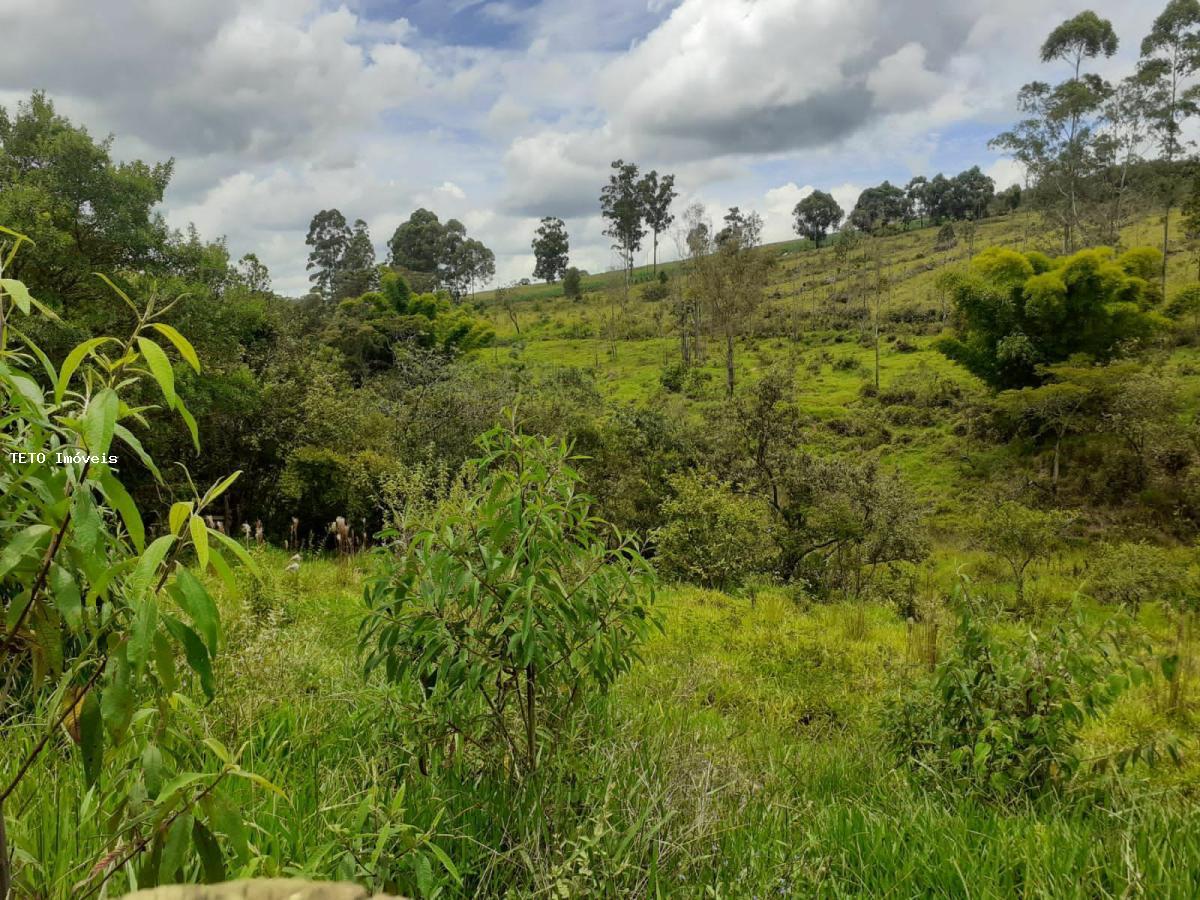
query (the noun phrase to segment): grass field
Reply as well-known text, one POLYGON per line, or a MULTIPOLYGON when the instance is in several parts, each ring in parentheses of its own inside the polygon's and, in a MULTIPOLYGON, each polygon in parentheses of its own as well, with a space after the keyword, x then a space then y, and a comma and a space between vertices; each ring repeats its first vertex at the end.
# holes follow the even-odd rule
MULTIPOLYGON (((906 627, 889 608, 868 606, 865 632, 852 637, 855 609, 842 605, 803 608, 777 590, 762 590, 752 599, 685 587, 665 589, 660 600, 663 626, 606 706, 595 706, 587 722, 593 733, 570 762, 517 796, 506 782, 470 777, 451 763, 417 778, 414 746, 407 742, 391 690, 361 680, 355 647, 367 560, 307 559, 296 574, 284 573, 286 554, 270 550, 259 556, 273 586, 222 600, 228 635, 220 667, 221 695, 199 714, 209 735, 243 750, 243 765, 285 788, 286 799, 246 786, 239 795, 250 830, 242 874, 347 878, 378 887, 399 883, 422 895, 822 897, 1192 897, 1200 890, 1200 821, 1193 798, 1200 785, 1200 766, 1143 772, 1078 792, 999 805, 926 786, 895 767, 880 714, 891 696, 927 673, 908 656, 906 627), (427 848, 431 841, 448 857, 461 885, 427 848)), ((96 826, 74 803, 79 773, 67 760, 59 760, 47 791, 23 797, 16 838, 39 860, 81 860, 73 869, 45 873, 65 897, 95 852, 96 826)), ((1163 715, 1160 691, 1150 687, 1129 696, 1087 738, 1087 753, 1102 754, 1134 737, 1181 728, 1163 715)), ((1167 627, 1149 610, 1144 623, 1161 638, 1167 627)))

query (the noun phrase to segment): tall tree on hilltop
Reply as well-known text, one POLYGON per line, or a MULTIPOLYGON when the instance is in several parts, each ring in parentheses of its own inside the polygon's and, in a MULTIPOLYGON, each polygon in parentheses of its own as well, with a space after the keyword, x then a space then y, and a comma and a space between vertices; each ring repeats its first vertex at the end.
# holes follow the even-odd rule
POLYGON ((625 269, 627 285, 631 275, 635 254, 641 247, 641 242, 646 232, 644 221, 644 197, 639 185, 637 165, 619 159, 612 162, 611 167, 613 171, 608 182, 601 191, 600 200, 602 216, 609 222, 604 234, 614 240, 613 246, 621 256, 625 269))
POLYGON ((379 274, 376 266, 374 248, 369 235, 366 222, 359 218, 354 224, 353 230, 334 281, 334 299, 342 299, 359 296, 379 288, 379 274))
POLYGON ((561 218, 547 216, 542 218, 531 245, 535 258, 534 277, 552 283, 563 277, 568 266, 569 242, 565 224, 561 218))
POLYGON ((1169 228, 1170 208, 1177 199, 1177 179, 1171 170, 1173 162, 1181 156, 1185 146, 1181 136, 1183 120, 1200 112, 1196 100, 1200 90, 1197 86, 1184 87, 1184 82, 1200 68, 1200 0, 1170 0, 1163 12, 1155 19, 1151 31, 1142 42, 1138 78, 1147 88, 1147 119, 1165 165, 1160 181, 1163 201, 1161 286, 1165 294, 1169 245, 1169 228))
POLYGON ((333 299, 335 286, 341 272, 344 257, 351 238, 351 232, 342 213, 337 208, 319 211, 312 219, 305 243, 310 247, 307 269, 310 273, 309 278, 315 292, 325 299, 333 299))
POLYGON ((642 179, 640 185, 645 221, 653 233, 653 272, 657 273, 657 247, 660 234, 667 230, 674 218, 670 210, 673 201, 678 195, 674 188, 675 176, 671 174, 660 177, 655 170, 651 170, 642 179))
POLYGON ((1097 164, 1094 142, 1096 123, 1101 107, 1112 89, 1100 76, 1082 71, 1083 61, 1101 56, 1112 57, 1119 43, 1111 22, 1088 10, 1062 23, 1050 34, 1041 49, 1041 62, 1064 61, 1071 67, 1071 78, 1055 87, 1036 81, 1024 85, 1017 98, 1026 118, 991 141, 990 146, 1003 150, 1025 165, 1035 179, 1036 195, 1041 205, 1062 230, 1064 253, 1075 247, 1081 221, 1084 189, 1097 164))
POLYGON ((795 231, 802 236, 812 240, 818 249, 827 233, 841 222, 845 212, 830 194, 819 190, 815 190, 797 203, 793 210, 795 231))
POLYGON ((924 176, 914 176, 905 188, 905 192, 911 214, 917 217, 921 226, 925 225, 925 219, 929 212, 928 197, 928 190, 929 180, 924 176))

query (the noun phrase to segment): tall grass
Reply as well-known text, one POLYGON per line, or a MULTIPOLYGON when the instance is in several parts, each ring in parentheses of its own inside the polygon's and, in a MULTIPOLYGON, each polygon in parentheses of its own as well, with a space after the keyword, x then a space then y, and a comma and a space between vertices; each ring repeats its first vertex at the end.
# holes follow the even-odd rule
MULTIPOLYGON (((568 735, 569 751, 523 786, 477 774, 463 754, 423 775, 393 688, 362 682, 353 644, 360 614, 361 564, 307 560, 268 597, 223 599, 230 637, 222 663, 225 692, 202 714, 213 735, 244 750, 243 765, 286 788, 287 800, 246 785, 237 796, 249 827, 250 856, 230 874, 341 878, 414 896, 1025 897, 1188 897, 1200 895, 1200 817, 1190 799, 1197 772, 1139 773, 1041 801, 996 805, 922 787, 897 770, 884 748, 877 711, 890 695, 922 674, 925 659, 909 662, 906 623, 883 607, 799 609, 779 594, 764 590, 754 603, 692 588, 667 592, 665 632, 646 647, 643 660, 590 715, 585 732, 568 735), (461 882, 424 849, 431 842, 446 853, 461 882), (864 634, 848 637, 839 624, 861 612, 864 634)), ((63 755, 19 802, 14 836, 27 862, 40 865, 46 897, 67 897, 97 848, 96 812, 89 816, 75 769, 63 755)), ((1166 727, 1162 718, 1142 714, 1108 724, 1095 741, 1120 743, 1124 730, 1166 727)), ((288 556, 269 551, 263 564, 283 572, 288 556)))

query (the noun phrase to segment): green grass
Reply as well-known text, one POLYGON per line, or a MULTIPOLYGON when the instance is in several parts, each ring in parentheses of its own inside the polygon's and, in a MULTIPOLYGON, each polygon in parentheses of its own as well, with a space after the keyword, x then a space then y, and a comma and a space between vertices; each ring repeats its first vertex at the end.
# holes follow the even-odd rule
MULTIPOLYGON (((689 588, 668 589, 661 599, 664 628, 643 651, 643 661, 618 683, 607 710, 596 709, 563 762, 520 791, 452 762, 420 775, 413 743, 390 690, 361 680, 354 647, 365 561, 306 560, 297 576, 284 575, 285 555, 270 551, 262 560, 276 586, 270 596, 222 600, 229 636, 218 674, 220 698, 200 713, 205 731, 244 751, 243 764, 286 789, 288 799, 242 786, 237 795, 251 828, 252 855, 241 874, 342 877, 419 894, 415 857, 395 833, 385 834, 378 862, 363 869, 353 859, 373 852, 383 822, 428 830, 464 878, 461 889, 440 868, 432 876, 449 895, 588 896, 1190 897, 1200 891, 1200 819, 1190 798, 1200 782, 1200 769, 1136 771, 1120 783, 1032 803, 995 804, 944 793, 908 777, 889 756, 878 713, 896 692, 923 675, 906 661, 905 625, 893 611, 871 605, 863 639, 850 638, 851 609, 836 605, 804 610, 778 591, 761 591, 753 600, 689 588), (390 873, 391 881, 373 882, 367 871, 390 873)), ((80 777, 68 758, 55 758, 36 790, 19 799, 18 846, 46 869, 47 896, 65 897, 96 846, 96 822, 79 820, 80 777)), ((1122 704, 1088 736, 1096 749, 1169 728, 1151 690, 1122 704)))

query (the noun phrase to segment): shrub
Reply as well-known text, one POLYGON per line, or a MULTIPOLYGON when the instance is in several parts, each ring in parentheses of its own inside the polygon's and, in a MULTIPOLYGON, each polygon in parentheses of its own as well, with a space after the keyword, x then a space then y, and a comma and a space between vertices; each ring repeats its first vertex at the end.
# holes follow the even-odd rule
POLYGON ((667 524, 653 532, 657 551, 656 564, 664 574, 710 587, 733 588, 740 586, 749 575, 767 569, 769 560, 767 526, 764 511, 751 499, 734 493, 728 484, 706 470, 673 476, 669 481, 675 495, 663 503, 662 514, 667 524))
POLYGON ((412 721, 425 732, 427 753, 454 735, 474 747, 487 769, 508 768, 514 779, 529 775, 562 744, 557 737, 574 724, 585 701, 604 692, 616 677, 628 669, 652 624, 653 571, 640 555, 636 540, 621 537, 593 515, 565 443, 519 434, 514 425, 490 431, 478 440, 482 455, 468 466, 478 476, 475 488, 447 499, 398 559, 381 550, 380 571, 365 593, 369 612, 361 630, 366 674, 378 670, 408 693, 412 721))
POLYGON ((1187 573, 1185 567, 1171 558, 1170 554, 1162 548, 1140 543, 1104 544, 1091 564, 1086 589, 1098 601, 1122 606, 1135 615, 1144 602, 1159 600, 1170 606, 1177 606, 1187 595, 1187 573))
POLYGON ((573 299, 578 299, 582 297, 582 286, 581 288, 582 274, 578 268, 572 266, 567 269, 563 277, 563 293, 565 297, 573 299))
MULTIPOLYGON (((1064 785, 1081 769, 1080 735, 1085 725, 1105 711, 1130 684, 1150 677, 1145 668, 1121 660, 1110 641, 1086 632, 1078 622, 1066 621, 1042 636, 1031 632, 1011 640, 1000 640, 964 606, 959 618, 956 647, 938 667, 934 678, 916 687, 890 709, 887 733, 904 764, 956 786, 999 798, 1039 792, 1064 785)), ((1156 750, 1152 745, 1120 752, 1111 760, 1121 767, 1137 759, 1153 760, 1156 750)))

